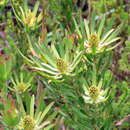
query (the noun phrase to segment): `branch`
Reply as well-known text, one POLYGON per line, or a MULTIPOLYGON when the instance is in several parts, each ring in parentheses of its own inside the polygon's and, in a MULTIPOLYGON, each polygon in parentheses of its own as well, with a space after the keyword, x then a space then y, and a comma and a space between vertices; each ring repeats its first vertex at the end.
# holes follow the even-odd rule
POLYGON ((130 124, 130 114, 128 115, 124 118, 118 122, 116 123, 116 127, 118 127, 122 126, 124 122, 129 122, 130 124))

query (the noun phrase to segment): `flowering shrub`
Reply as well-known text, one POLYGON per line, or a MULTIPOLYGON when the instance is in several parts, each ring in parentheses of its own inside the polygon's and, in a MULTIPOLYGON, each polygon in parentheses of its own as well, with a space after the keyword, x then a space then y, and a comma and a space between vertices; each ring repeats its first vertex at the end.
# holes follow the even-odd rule
MULTIPOLYGON (((122 129, 129 129, 129 102, 130 94, 128 78, 129 76, 129 38, 126 42, 126 47, 122 44, 127 37, 124 27, 121 20, 116 23, 111 17, 111 11, 101 14, 98 12, 108 11, 95 9, 97 12, 91 12, 91 8, 95 8, 95 5, 90 4, 98 4, 97 2, 89 1, 88 3, 84 1, 63 0, 62 3, 60 0, 38 1, 35 4, 27 0, 11 0, 4 2, 5 1, 0 2, 2 4, 2 8, 0 8, 0 29, 2 27, 2 31, 0 30, 0 111, 0 129, 11 130, 57 130, 61 129, 72 130, 110 130, 119 127, 122 129), (88 4, 88 9, 84 12, 84 7, 87 7, 84 3, 88 4), (121 55, 117 56, 115 52, 120 51, 121 55), (113 63, 119 63, 115 69, 113 63), (115 60, 117 57, 122 58, 119 61, 115 60), (58 14, 62 16, 55 16, 58 14), (83 9, 81 12, 80 7, 83 9), (113 21, 115 22, 113 27, 113 21), (124 74, 119 74, 121 72, 124 74)), ((102 6, 106 4, 104 0, 99 7, 103 8, 102 6)), ((126 4, 123 8, 127 7, 126 4)))

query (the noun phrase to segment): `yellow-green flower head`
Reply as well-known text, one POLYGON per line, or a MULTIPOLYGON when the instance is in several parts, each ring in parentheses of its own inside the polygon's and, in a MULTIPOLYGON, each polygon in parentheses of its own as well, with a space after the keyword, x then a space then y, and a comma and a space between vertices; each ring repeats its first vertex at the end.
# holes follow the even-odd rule
POLYGON ((25 91, 28 87, 27 86, 24 82, 20 82, 19 84, 18 82, 17 88, 19 93, 21 93, 25 92, 25 91))
POLYGON ((31 86, 31 84, 30 84, 32 81, 33 77, 31 77, 28 79, 28 83, 27 81, 25 82, 24 80, 26 79, 23 77, 23 73, 20 73, 20 78, 16 75, 14 75, 14 79, 12 76, 11 80, 14 88, 10 88, 9 86, 9 89, 17 93, 21 94, 25 92, 25 91, 29 91, 31 86))
POLYGON ((98 47, 99 46, 100 40, 99 36, 94 32, 89 36, 88 43, 90 47, 95 47, 93 46, 98 47))
POLYGON ((32 117, 28 115, 29 116, 25 116, 22 120, 22 128, 24 128, 24 130, 34 130, 35 128, 35 122, 32 117))
POLYGON ((7 0, 0 0, 0 5, 4 5, 6 1, 7 0))
MULTIPOLYGON (((22 8, 19 4, 19 9, 17 10, 14 6, 13 9, 14 13, 16 17, 16 19, 22 23, 25 28, 27 24, 30 29, 35 29, 36 26, 34 25, 38 25, 38 24, 42 19, 42 13, 41 11, 39 15, 36 13, 38 13, 38 9, 40 4, 40 1, 37 1, 35 4, 33 9, 30 9, 28 6, 28 1, 25 2, 27 2, 22 8)), ((14 2, 15 4, 17 3, 15 2, 14 2)))
POLYGON ((89 89, 89 96, 94 100, 96 100, 98 97, 100 93, 100 89, 99 88, 95 86, 91 86, 89 89))
POLYGON ((29 27, 35 26, 34 25, 36 21, 36 18, 34 13, 29 10, 29 11, 24 21, 24 23, 29 25, 29 27))
POLYGON ((57 68, 60 73, 63 73, 67 71, 67 63, 63 60, 65 59, 59 58, 58 58, 56 62, 56 64, 57 68))

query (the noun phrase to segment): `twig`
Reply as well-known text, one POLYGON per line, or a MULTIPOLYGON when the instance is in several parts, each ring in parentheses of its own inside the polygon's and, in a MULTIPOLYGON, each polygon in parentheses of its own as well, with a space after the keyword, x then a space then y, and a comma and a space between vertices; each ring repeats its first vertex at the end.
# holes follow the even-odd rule
POLYGON ((116 123, 116 127, 118 127, 122 126, 124 122, 126 122, 130 123, 130 114, 128 115, 124 118, 118 122, 116 123))
POLYGON ((40 98, 42 94, 43 91, 42 88, 40 80, 41 80, 39 75, 38 78, 37 83, 38 81, 37 91, 36 102, 36 106, 39 104, 40 98))
POLYGON ((45 10, 45 0, 43 0, 43 8, 42 12, 43 12, 42 25, 42 42, 46 41, 45 40, 46 30, 46 23, 45 10))
POLYGON ((91 25, 91 0, 88 0, 88 16, 90 23, 89 25, 91 25))

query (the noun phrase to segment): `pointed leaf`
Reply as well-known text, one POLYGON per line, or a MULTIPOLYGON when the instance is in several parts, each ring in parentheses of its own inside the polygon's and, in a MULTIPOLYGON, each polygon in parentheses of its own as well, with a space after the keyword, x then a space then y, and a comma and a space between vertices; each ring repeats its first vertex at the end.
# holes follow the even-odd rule
POLYGON ((30 113, 31 117, 34 117, 34 103, 35 99, 33 94, 32 96, 30 106, 30 113))

